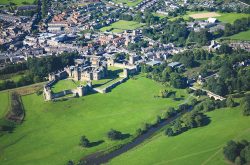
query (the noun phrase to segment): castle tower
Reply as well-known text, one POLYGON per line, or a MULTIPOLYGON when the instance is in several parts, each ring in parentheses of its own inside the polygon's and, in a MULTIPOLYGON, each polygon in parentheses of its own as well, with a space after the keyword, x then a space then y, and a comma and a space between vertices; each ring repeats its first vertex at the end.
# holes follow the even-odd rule
POLYGON ((129 56, 129 64, 133 65, 135 61, 134 60, 134 56, 129 56))
POLYGON ((108 62, 108 66, 114 66, 114 60, 115 59, 112 58, 108 59, 107 64, 108 62))
POLYGON ((128 70, 129 69, 125 68, 123 70, 123 77, 126 78, 128 77, 128 70))
POLYGON ((79 96, 80 97, 84 96, 84 86, 78 86, 77 88, 77 92, 79 96))
POLYGON ((79 76, 78 67, 75 66, 74 69, 73 74, 73 78, 76 82, 77 81, 79 80, 79 76))
POLYGON ((52 90, 51 92, 50 88, 46 87, 44 87, 44 94, 45 100, 49 101, 52 100, 53 96, 52 95, 52 90))

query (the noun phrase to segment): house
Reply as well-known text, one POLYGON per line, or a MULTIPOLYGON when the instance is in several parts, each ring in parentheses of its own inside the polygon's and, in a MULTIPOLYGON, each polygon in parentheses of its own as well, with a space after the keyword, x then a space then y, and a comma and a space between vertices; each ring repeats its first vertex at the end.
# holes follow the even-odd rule
POLYGON ((179 67, 177 68, 184 67, 182 66, 184 65, 179 62, 172 62, 168 64, 169 67, 174 68, 179 67))
POLYGON ((217 21, 217 19, 215 18, 211 18, 211 17, 207 19, 207 22, 210 23, 216 23, 217 21))
POLYGON ((151 62, 147 62, 146 65, 152 66, 156 66, 161 64, 163 62, 159 61, 149 61, 151 62))

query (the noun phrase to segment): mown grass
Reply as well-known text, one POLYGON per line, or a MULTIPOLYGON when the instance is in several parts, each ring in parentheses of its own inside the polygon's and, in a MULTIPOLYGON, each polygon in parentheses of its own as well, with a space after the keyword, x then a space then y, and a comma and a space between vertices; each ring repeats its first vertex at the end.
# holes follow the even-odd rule
POLYGON ((118 3, 122 3, 127 4, 127 6, 131 7, 135 6, 141 2, 143 1, 141 0, 112 0, 113 2, 118 3))
POLYGON ((192 129, 177 136, 173 137, 168 137, 161 133, 160 133, 135 149, 124 154, 112 160, 110 164, 131 164, 129 165, 138 164, 148 165, 155 164, 165 164, 178 165, 182 164, 189 165, 199 165, 203 164, 210 165, 216 165, 229 164, 224 159, 222 152, 222 149, 226 142, 232 139, 238 140, 245 139, 250 140, 250 117, 244 117, 241 113, 240 108, 227 108, 223 109, 217 110, 207 113, 210 118, 211 122, 208 126, 192 129))
POLYGON ((80 85, 77 81, 77 84, 74 80, 70 79, 64 79, 66 80, 61 80, 56 83, 56 84, 52 86, 52 91, 55 93, 57 93, 65 90, 76 89, 78 85, 80 85))
MULTIPOLYGON (((112 92, 105 94, 93 94, 80 98, 70 99, 66 101, 56 102, 45 102, 42 97, 35 94, 24 96, 22 98, 26 114, 24 122, 14 130, 14 132, 0 137, 0 148, 2 152, 0 152, 0 162, 4 165, 14 165, 18 164, 33 165, 45 165, 50 164, 57 165, 66 164, 68 160, 74 160, 75 162, 81 158, 91 153, 109 148, 122 143, 128 142, 131 138, 126 139, 122 141, 111 141, 106 138, 106 133, 112 128, 131 135, 135 134, 136 130, 146 122, 151 123, 155 121, 157 115, 161 115, 170 106, 177 106, 185 100, 175 101, 169 99, 155 98, 163 86, 147 78, 139 76, 135 79, 131 79, 113 89, 112 92), (86 135, 92 143, 104 140, 104 142, 88 149, 84 149, 79 146, 79 140, 82 135, 86 135)), ((177 97, 187 97, 185 90, 180 90, 172 89, 177 91, 177 97)))
POLYGON ((120 20, 116 22, 111 24, 108 26, 101 28, 100 30, 104 32, 105 31, 109 31, 117 33, 122 32, 125 30, 134 30, 143 26, 144 25, 137 22, 131 21, 120 20))

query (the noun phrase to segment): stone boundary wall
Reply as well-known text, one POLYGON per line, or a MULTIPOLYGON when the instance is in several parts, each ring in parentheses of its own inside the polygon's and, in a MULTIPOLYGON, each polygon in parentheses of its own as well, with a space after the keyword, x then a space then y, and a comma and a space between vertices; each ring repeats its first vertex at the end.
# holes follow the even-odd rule
POLYGON ((94 88, 95 91, 99 93, 103 93, 101 94, 109 92, 110 90, 114 88, 118 85, 124 82, 129 78, 126 77, 118 81, 113 83, 114 84, 111 84, 108 86, 102 89, 98 88, 94 88))
POLYGON ((62 97, 69 94, 73 94, 74 93, 73 90, 66 90, 56 93, 51 94, 53 95, 53 99, 54 98, 62 97))

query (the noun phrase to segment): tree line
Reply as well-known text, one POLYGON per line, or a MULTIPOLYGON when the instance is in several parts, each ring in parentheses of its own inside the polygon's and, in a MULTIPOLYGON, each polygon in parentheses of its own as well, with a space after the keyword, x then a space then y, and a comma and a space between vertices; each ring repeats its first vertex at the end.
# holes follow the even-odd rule
POLYGON ((0 90, 2 90, 14 88, 32 84, 35 83, 41 82, 46 80, 45 78, 48 74, 49 73, 63 69, 65 66, 70 65, 74 65, 74 59, 79 55, 76 53, 62 53, 61 55, 57 56, 50 56, 42 58, 29 58, 27 62, 22 63, 18 64, 10 64, 6 66, 6 68, 0 71, 0 75, 4 75, 13 73, 24 70, 27 70, 27 73, 21 77, 18 81, 11 80, 3 80, 0 84, 0 90))

